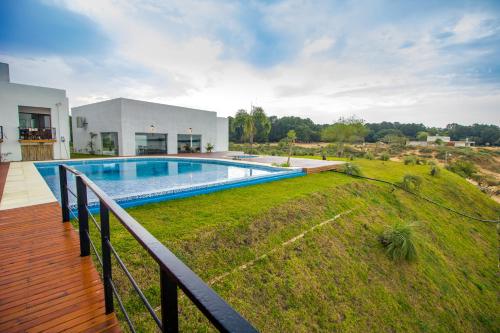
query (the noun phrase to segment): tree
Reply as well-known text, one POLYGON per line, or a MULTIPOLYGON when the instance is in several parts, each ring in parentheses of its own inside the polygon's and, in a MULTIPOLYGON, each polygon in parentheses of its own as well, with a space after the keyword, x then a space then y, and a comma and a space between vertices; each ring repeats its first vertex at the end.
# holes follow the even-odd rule
POLYGON ((269 141, 275 142, 280 140, 287 135, 288 131, 295 130, 297 136, 297 140, 301 142, 315 142, 320 141, 321 137, 321 129, 325 126, 315 124, 311 119, 307 118, 306 119, 298 117, 290 116, 279 118, 273 116, 269 118, 272 126, 269 135, 269 141))
POLYGON ((244 120, 244 122, 243 135, 245 140, 249 140, 248 141, 252 150, 254 137, 256 132, 256 128, 254 119, 251 115, 247 115, 244 120))
POLYGON ((232 117, 229 118, 230 126, 230 140, 242 142, 247 141, 251 142, 251 146, 254 141, 260 142, 264 142, 268 141, 269 133, 271 129, 271 121, 266 115, 262 107, 252 107, 250 113, 243 109, 238 110, 234 118, 232 117))
POLYGON ((427 132, 423 131, 419 132, 418 132, 416 137, 418 141, 426 141, 428 136, 430 135, 427 132))
POLYGON ((290 160, 292 153, 293 147, 297 138, 296 133, 294 130, 290 130, 287 134, 288 151, 288 154, 287 165, 290 166, 290 160))
POLYGON ((264 110, 262 107, 252 107, 250 114, 253 119, 255 127, 255 141, 260 142, 268 142, 269 134, 271 130, 271 123, 264 110))
POLYGON ((340 118, 337 122, 332 125, 326 127, 321 131, 321 136, 324 141, 330 142, 334 142, 338 144, 339 155, 342 156, 344 151, 344 144, 347 143, 362 142, 365 136, 368 132, 368 130, 364 125, 363 120, 353 117, 349 118, 340 118))
POLYGON ((234 133, 233 135, 239 138, 241 142, 248 141, 250 144, 251 149, 254 141, 263 142, 268 140, 268 136, 271 129, 271 122, 261 107, 253 107, 250 113, 243 109, 239 109, 231 123, 230 129, 234 133))
POLYGON ((237 141, 242 142, 245 140, 244 130, 245 124, 246 119, 249 115, 246 110, 241 109, 239 110, 238 110, 234 118, 230 118, 230 129, 231 135, 233 140, 237 141))

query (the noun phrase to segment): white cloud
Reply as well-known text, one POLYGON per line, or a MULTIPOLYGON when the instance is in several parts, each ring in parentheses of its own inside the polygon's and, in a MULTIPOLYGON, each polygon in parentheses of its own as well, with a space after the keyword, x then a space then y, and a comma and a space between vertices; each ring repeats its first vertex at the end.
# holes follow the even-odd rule
MULTIPOLYGON (((309 117, 318 122, 331 122, 343 115, 356 114, 370 122, 391 121, 410 121, 442 126, 450 122, 498 122, 500 117, 494 117, 498 109, 500 92, 497 87, 488 85, 457 87, 453 85, 454 73, 440 73, 441 67, 460 63, 464 59, 453 54, 442 54, 432 35, 449 19, 431 16, 420 27, 388 22, 367 27, 362 21, 363 8, 351 7, 329 12, 307 2, 281 2, 269 5, 253 4, 262 13, 262 24, 291 43, 302 46, 295 55, 273 66, 265 68, 253 65, 237 54, 250 52, 258 42, 250 27, 238 21, 241 8, 232 3, 173 1, 167 3, 134 1, 130 2, 73 0, 69 1, 53 0, 57 4, 89 17, 103 30, 113 43, 112 52, 100 60, 57 56, 28 58, 6 55, 0 57, 11 64, 13 78, 20 82, 66 88, 73 106, 115 97, 126 97, 213 110, 227 116, 251 104, 263 106, 269 114, 309 117), (229 31, 236 42, 228 43, 219 30, 229 31), (401 48, 410 39, 411 47, 401 48)), ((495 33, 490 26, 482 24, 489 16, 476 14, 464 16, 448 29, 454 33, 455 42, 469 41, 475 37, 495 33)))
POLYGON ((334 45, 335 41, 335 40, 329 37, 323 37, 318 39, 310 41, 307 41, 302 51, 302 55, 305 57, 309 57, 316 54, 320 53, 329 49, 334 45))

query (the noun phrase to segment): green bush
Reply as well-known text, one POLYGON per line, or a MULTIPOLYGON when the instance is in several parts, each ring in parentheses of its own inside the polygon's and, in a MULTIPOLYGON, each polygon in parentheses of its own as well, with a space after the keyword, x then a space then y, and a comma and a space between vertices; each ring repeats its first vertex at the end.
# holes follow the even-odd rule
POLYGON ((431 164, 430 171, 430 175, 435 177, 439 176, 441 171, 439 167, 437 165, 433 164, 432 166, 431 164))
POLYGON ((403 159, 404 164, 407 165, 413 165, 417 164, 417 158, 415 156, 411 155, 409 156, 405 156, 403 159))
POLYGON ((419 176, 408 174, 407 174, 403 177, 403 181, 399 184, 406 190, 411 191, 417 191, 419 190, 422 183, 422 178, 419 176))
POLYGON ((398 222, 391 227, 387 228, 379 238, 380 241, 386 249, 386 253, 391 260, 396 261, 414 261, 417 256, 416 248, 413 242, 413 234, 414 224, 402 223, 398 222))
POLYGON ((419 151, 421 153, 428 154, 433 152, 434 151, 430 148, 420 148, 419 151))
POLYGON ((357 176, 361 176, 362 173, 359 167, 359 166, 356 165, 351 163, 348 163, 344 164, 342 171, 347 174, 350 175, 357 176))
POLYGON ((374 155, 370 152, 366 152, 364 155, 364 159, 365 158, 369 160, 373 160, 374 159, 374 155))
POLYGON ((447 165, 446 168, 451 171, 465 178, 471 178, 476 174, 477 170, 476 166, 471 162, 461 159, 459 159, 447 165))
POLYGON ((425 165, 427 164, 427 160, 424 158, 417 158, 416 160, 416 164, 419 165, 425 165))
POLYGON ((380 159, 383 161, 388 161, 390 159, 390 155, 389 154, 384 152, 384 153, 381 154, 380 159))

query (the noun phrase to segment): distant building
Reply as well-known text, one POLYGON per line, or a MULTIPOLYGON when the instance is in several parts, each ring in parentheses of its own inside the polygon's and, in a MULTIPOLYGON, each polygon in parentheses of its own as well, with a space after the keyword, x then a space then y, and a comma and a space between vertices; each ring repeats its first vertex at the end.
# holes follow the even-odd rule
POLYGON ((449 136, 428 136, 426 141, 407 141, 406 145, 409 146, 423 147, 432 146, 436 145, 436 140, 441 140, 442 144, 447 146, 462 147, 470 147, 475 145, 475 142, 471 141, 467 138, 464 140, 454 141, 453 142, 449 136))
POLYGON ((417 146, 424 147, 428 146, 428 142, 426 141, 407 141, 406 144, 408 146, 417 146))
POLYGON ((473 141, 469 141, 469 140, 467 137, 465 140, 455 141, 453 141, 454 146, 457 147, 468 147, 475 146, 475 142, 473 141))
POLYGON ((110 100, 72 108, 73 147, 78 152, 130 156, 134 155, 173 154, 191 152, 205 152, 208 143, 214 146, 213 151, 227 151, 229 142, 228 118, 218 117, 216 112, 122 98, 110 100))
POLYGON ((65 159, 69 159, 69 141, 70 137, 69 124, 69 108, 65 90, 20 84, 10 82, 9 64, 0 63, 0 151, 2 155, 2 160, 11 161, 65 159))
POLYGON ((449 136, 428 136, 426 141, 428 142, 426 143, 436 143, 437 140, 441 140, 443 144, 444 143, 449 143, 451 140, 449 136))

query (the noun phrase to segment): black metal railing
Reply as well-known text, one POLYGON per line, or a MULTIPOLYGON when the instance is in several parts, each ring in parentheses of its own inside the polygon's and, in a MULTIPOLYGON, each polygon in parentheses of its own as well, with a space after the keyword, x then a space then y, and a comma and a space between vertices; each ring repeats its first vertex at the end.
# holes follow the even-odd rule
POLYGON ((0 126, 0 141, 3 141, 4 137, 3 128, 3 126, 0 126))
POLYGON ((19 140, 56 140, 56 129, 54 128, 27 128, 19 127, 19 140))
POLYGON ((78 220, 81 256, 88 256, 92 247, 99 262, 102 266, 106 314, 114 312, 114 295, 130 329, 135 333, 135 328, 129 315, 124 306, 113 280, 111 259, 112 255, 125 274, 159 328, 163 332, 178 332, 178 287, 182 290, 212 324, 221 332, 257 332, 255 328, 207 285, 187 266, 112 199, 82 173, 66 165, 59 165, 61 200, 63 222, 69 222, 71 215, 78 220), (159 265, 160 273, 161 317, 160 319, 113 246, 110 237, 110 227, 109 216, 111 212, 117 219, 159 265), (91 190, 99 200, 100 225, 94 218, 89 209, 87 189, 91 190), (89 233, 89 217, 100 233, 102 258, 100 257, 89 233), (76 177, 76 194, 68 185, 68 171, 76 177), (77 216, 73 211, 69 201, 69 194, 75 197, 77 204, 77 216))

